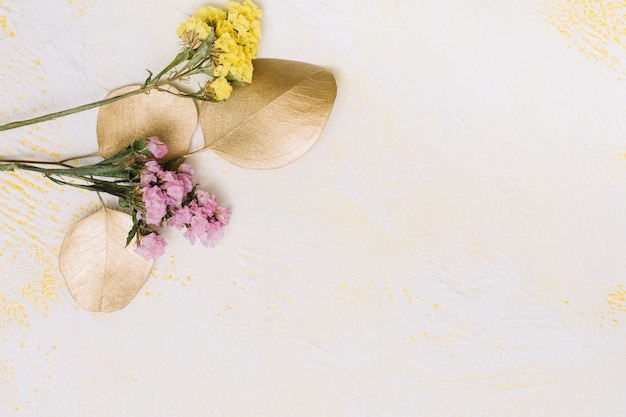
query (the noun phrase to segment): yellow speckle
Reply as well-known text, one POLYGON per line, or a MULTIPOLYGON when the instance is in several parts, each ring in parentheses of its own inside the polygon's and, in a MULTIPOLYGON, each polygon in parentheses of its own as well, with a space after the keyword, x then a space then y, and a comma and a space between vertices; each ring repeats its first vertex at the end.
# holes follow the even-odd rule
POLYGON ((35 61, 36 64, 39 65, 41 64, 41 61, 38 57, 35 61))
POLYGON ((436 303, 434 303, 433 306, 435 309, 442 309, 442 306, 440 304, 436 303))
POLYGON ((6 36, 7 32, 7 19, 5 15, 0 15, 0 27, 6 36))
POLYGON ((564 300, 564 304, 568 305, 569 303, 569 301, 568 300, 564 300))
POLYGON ((151 292, 148 290, 145 291, 145 296, 148 297, 150 296, 151 292))
POLYGON ((411 302, 413 301, 413 297, 409 294, 409 292, 408 288, 403 288, 402 291, 403 293, 409 300, 411 302))
POLYGON ((578 49, 587 59, 595 61, 604 66, 623 73, 626 68, 622 58, 626 44, 626 20, 624 16, 626 12, 626 2, 609 0, 548 0, 546 3, 548 7, 546 19, 565 41, 568 47, 578 49))

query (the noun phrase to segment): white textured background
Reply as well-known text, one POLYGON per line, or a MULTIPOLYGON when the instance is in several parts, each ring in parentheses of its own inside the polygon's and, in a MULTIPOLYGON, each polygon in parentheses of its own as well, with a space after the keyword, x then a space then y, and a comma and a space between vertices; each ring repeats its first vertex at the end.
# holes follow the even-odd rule
MULTIPOLYGON (((286 168, 262 172, 239 169, 206 152, 192 159, 204 187, 216 193, 234 212, 223 243, 213 250, 190 245, 175 232, 145 287, 126 309, 113 314, 92 314, 79 308, 68 293, 56 264, 60 244, 71 225, 99 206, 93 194, 53 186, 34 174, 0 174, 0 416, 99 416, 459 416, 624 416, 626 405, 626 111, 626 2, 602 0, 342 0, 264 0, 264 36, 259 56, 307 61, 332 69, 338 82, 337 103, 320 141, 308 154, 286 168)), ((146 67, 157 71, 178 51, 177 26, 202 0, 0 0, 0 123, 30 117, 99 99, 115 88, 144 80, 146 67)), ((5 156, 44 159, 88 154, 96 150, 96 110, 55 121, 0 134, 0 152, 5 156)))

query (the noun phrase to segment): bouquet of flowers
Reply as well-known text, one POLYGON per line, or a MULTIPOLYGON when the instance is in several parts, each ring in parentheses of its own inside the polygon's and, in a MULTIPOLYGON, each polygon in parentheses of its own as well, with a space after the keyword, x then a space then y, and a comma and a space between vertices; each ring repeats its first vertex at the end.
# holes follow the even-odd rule
MULTIPOLYGON (((308 151, 319 137, 335 100, 336 86, 332 74, 318 67, 298 62, 272 59, 256 60, 261 36, 261 9, 250 0, 240 2, 228 0, 225 9, 212 6, 200 7, 178 27, 176 32, 182 43, 182 49, 171 62, 156 74, 148 70, 148 76, 142 84, 92 103, 0 126, 0 132, 103 106, 102 110, 114 110, 125 103, 125 112, 135 112, 134 120, 151 120, 144 102, 131 100, 160 100, 164 97, 198 100, 200 119, 206 146, 194 152, 171 152, 176 138, 161 136, 135 137, 130 127, 127 135, 116 134, 114 140, 98 131, 101 161, 84 165, 77 164, 83 157, 54 161, 0 159, 0 171, 28 171, 40 173, 55 183, 114 196, 125 215, 113 217, 123 223, 130 217, 130 229, 124 238, 106 236, 106 246, 117 248, 132 247, 135 253, 115 268, 117 274, 125 278, 127 274, 119 268, 141 272, 137 280, 109 279, 108 261, 92 263, 103 270, 85 272, 84 264, 89 262, 90 251, 72 250, 76 242, 67 235, 60 257, 61 269, 72 294, 81 306, 95 311, 114 311, 125 306, 145 282, 152 260, 164 253, 167 244, 159 231, 166 226, 182 230, 185 238, 208 247, 215 246, 223 236, 223 230, 230 220, 230 211, 221 205, 215 196, 197 186, 193 167, 184 159, 204 150, 212 150, 229 161, 246 168, 275 168, 291 162, 308 151), (198 90, 173 88, 177 83, 188 87, 193 79, 198 80, 198 90), (108 288, 105 303, 103 287, 124 281, 119 290, 108 288), (98 286, 88 281, 97 275, 102 282, 98 286), (62 259, 69 250, 73 256, 62 259), (77 263, 81 263, 79 268, 67 267, 77 263), (211 102, 224 102, 217 106, 211 102)), ((103 132, 114 130, 120 123, 111 122, 103 132)), ((183 119, 197 121, 198 113, 183 119)))
POLYGON ((40 173, 56 183, 112 195, 118 198, 120 207, 130 209, 133 221, 133 227, 129 232, 126 242, 127 246, 136 237, 136 252, 146 259, 153 259, 163 254, 166 244, 165 240, 157 233, 160 227, 166 225, 180 229, 185 229, 184 236, 193 243, 197 239, 206 246, 215 246, 223 236, 223 227, 229 223, 230 211, 220 205, 215 196, 197 188, 192 166, 176 159, 163 163, 158 162, 169 152, 167 146, 156 137, 149 138, 137 140, 111 157, 95 164, 78 167, 58 168, 44 168, 32 163, 12 162, 0 164, 0 171, 26 170, 40 173), (81 181, 74 182, 68 179, 81 181))

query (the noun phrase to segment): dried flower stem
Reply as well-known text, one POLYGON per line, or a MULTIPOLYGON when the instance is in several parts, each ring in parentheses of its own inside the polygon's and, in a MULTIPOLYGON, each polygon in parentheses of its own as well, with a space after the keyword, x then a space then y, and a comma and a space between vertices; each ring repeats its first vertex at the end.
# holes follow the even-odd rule
POLYGON ((47 165, 62 166, 68 168, 73 168, 73 166, 66 163, 66 161, 48 161, 26 160, 3 159, 0 159, 0 163, 14 163, 19 165, 22 164, 32 164, 47 165))
MULTIPOLYGON (((152 73, 141 87, 118 96, 108 98, 61 111, 52 113, 37 117, 9 123, 0 126, 0 131, 4 131, 50 120, 95 108, 121 100, 128 97, 144 93, 148 93, 153 89, 159 91, 173 93, 161 87, 188 76, 202 73, 200 66, 206 62, 208 58, 210 50, 204 51, 206 57, 200 56, 199 62, 193 62, 193 66, 190 66, 191 62, 184 66, 162 81, 161 78, 166 72, 170 71, 189 58, 190 52, 188 48, 182 52, 153 79, 152 73)), ((189 98, 198 98, 196 94, 186 94, 183 93, 175 95, 182 97, 189 98)), ((210 43, 206 48, 210 48, 210 43)))
POLYGON ((72 108, 57 112, 29 119, 13 122, 0 126, 0 131, 3 131, 33 124, 48 121, 57 118, 80 112, 118 101, 131 96, 143 93, 147 93, 157 85, 152 85, 150 86, 145 86, 118 96, 105 99, 72 108))

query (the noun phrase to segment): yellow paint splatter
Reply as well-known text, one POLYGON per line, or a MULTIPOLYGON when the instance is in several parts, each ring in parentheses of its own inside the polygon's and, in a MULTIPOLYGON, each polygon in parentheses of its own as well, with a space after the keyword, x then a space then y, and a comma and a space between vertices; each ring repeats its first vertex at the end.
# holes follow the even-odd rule
POLYGON ((624 74, 626 63, 626 1, 596 0, 546 0, 548 10, 546 17, 550 25, 556 29, 570 48, 577 48, 586 58, 624 74))
POLYGON ((151 271, 150 276, 155 279, 164 280, 168 281, 181 283, 182 287, 187 287, 187 282, 191 281, 191 277, 188 275, 184 278, 177 275, 176 272, 176 264, 174 255, 170 255, 169 263, 162 267, 154 267, 151 271))
MULTIPOLYGON (((600 327, 604 327, 608 325, 612 325, 611 327, 616 328, 621 319, 622 323, 626 313, 626 285, 620 284, 607 291, 605 301, 596 307, 592 314, 588 314, 589 318, 593 318, 594 325, 599 325, 600 327)), ((586 315, 586 312, 580 310, 580 315, 586 315)))
POLYGON ((349 305, 357 301, 370 301, 369 288, 364 290, 353 284, 353 285, 348 284, 345 280, 339 287, 340 297, 345 305, 349 305))
POLYGON ((38 174, 22 172, 4 172, 0 177, 0 189, 2 193, 0 200, 0 232, 4 239, 0 243, 0 269, 7 272, 0 278, 3 288, 12 288, 13 299, 3 296, 0 300, 0 321, 28 324, 25 320, 26 314, 31 307, 47 313, 58 300, 62 283, 57 261, 59 242, 63 237, 69 224, 73 224, 74 219, 64 221, 59 219, 64 211, 57 205, 46 204, 54 198, 62 200, 61 196, 55 195, 59 188, 38 174))
POLYGON ((68 4, 76 10, 78 14, 78 16, 84 16, 89 8, 93 5, 94 1, 95 0, 68 0, 68 4))
POLYGON ((4 35, 10 35, 8 36, 13 37, 15 36, 15 32, 9 27, 8 26, 8 21, 6 15, 2 14, 0 14, 0 28, 1 28, 4 35))
POLYGON ((611 314, 615 315, 617 312, 621 312, 626 313, 626 286, 619 284, 614 290, 609 293, 609 297, 607 302, 610 306, 611 314))
POLYGON ((27 324, 26 320, 27 316, 26 310, 24 306, 16 300, 12 300, 8 299, 4 295, 0 294, 0 322, 8 323, 27 324))

